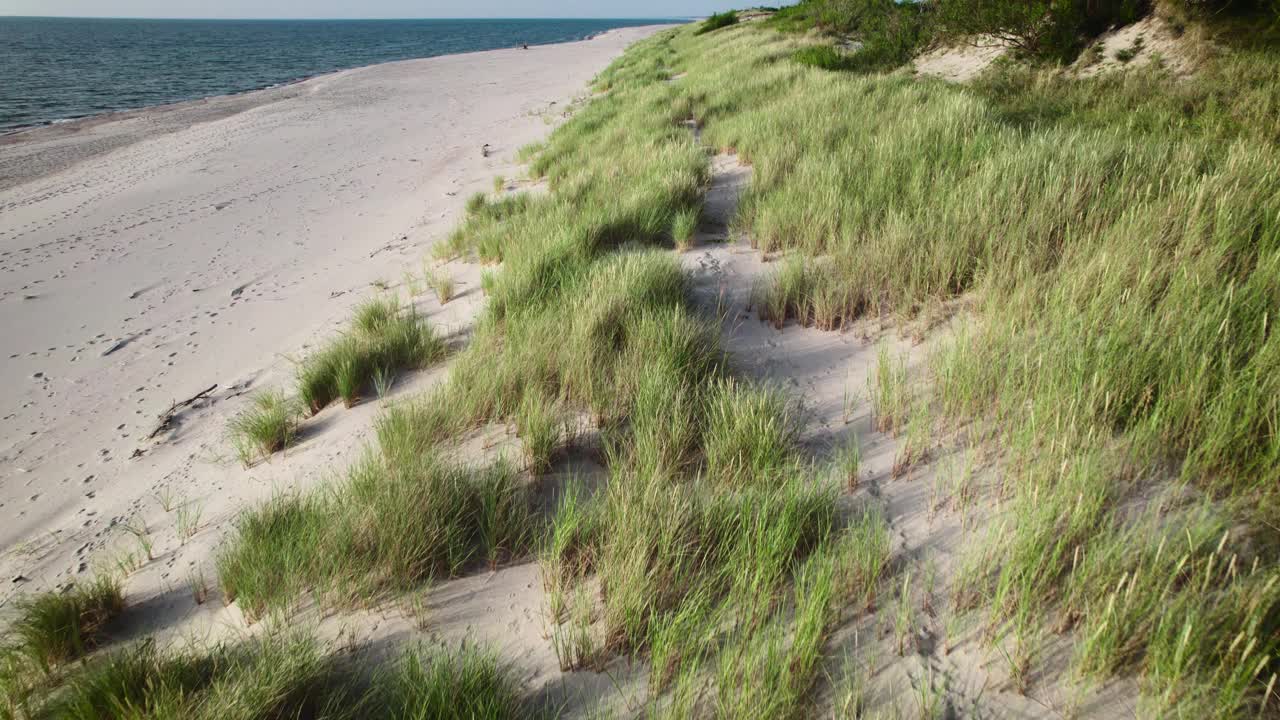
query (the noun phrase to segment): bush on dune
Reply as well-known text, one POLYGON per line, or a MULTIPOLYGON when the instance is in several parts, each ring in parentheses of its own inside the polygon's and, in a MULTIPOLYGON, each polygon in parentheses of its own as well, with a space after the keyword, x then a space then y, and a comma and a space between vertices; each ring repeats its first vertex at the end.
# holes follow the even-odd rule
POLYGON ((716 30, 733 25, 738 23, 739 19, 735 11, 726 11, 728 12, 714 14, 709 17, 698 27, 697 34, 701 35, 716 30))

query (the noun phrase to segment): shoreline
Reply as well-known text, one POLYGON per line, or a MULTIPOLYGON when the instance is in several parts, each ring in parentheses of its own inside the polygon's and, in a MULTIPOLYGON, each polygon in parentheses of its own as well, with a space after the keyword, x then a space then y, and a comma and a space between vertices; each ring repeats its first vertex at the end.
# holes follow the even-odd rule
MULTIPOLYGON (((176 109, 222 99, 228 99, 285 88, 310 81, 348 72, 397 63, 420 61, 443 57, 462 56, 517 48, 513 47, 496 48, 395 59, 318 72, 263 86, 155 104, 106 110, 68 118, 58 118, 37 123, 0 129, 0 147, 17 141, 15 137, 42 130, 54 130, 66 125, 83 124, 88 125, 127 119, 135 114, 176 109)), ((648 27, 664 27, 681 24, 677 21, 667 22, 655 22, 650 25, 622 26, 591 34, 583 38, 556 42, 528 43, 529 48, 590 42, 621 30, 648 27)), ((74 131, 80 128, 69 128, 74 131)))
MULTIPOLYGON (((195 123, 221 119, 278 101, 289 99, 309 90, 311 85, 335 80, 347 74, 363 72, 376 68, 435 61, 444 58, 463 58, 489 53, 514 51, 520 48, 499 48, 375 63, 315 74, 266 87, 168 103, 111 111, 0 132, 0 191, 18 186, 49 173, 31 173, 26 157, 17 158, 23 162, 11 162, 3 153, 45 142, 58 142, 79 137, 87 131, 108 134, 106 140, 100 139, 96 151, 83 152, 67 162, 58 163, 53 171, 65 169, 80 161, 128 146, 141 139, 188 127, 195 123), (147 122, 150 127, 135 136, 122 130, 122 123, 147 122), (121 130, 126 137, 115 135, 115 130, 121 130)), ((675 23, 615 28, 598 33, 589 39, 529 46, 540 49, 579 45, 608 39, 611 35, 646 28, 666 28, 675 23)))

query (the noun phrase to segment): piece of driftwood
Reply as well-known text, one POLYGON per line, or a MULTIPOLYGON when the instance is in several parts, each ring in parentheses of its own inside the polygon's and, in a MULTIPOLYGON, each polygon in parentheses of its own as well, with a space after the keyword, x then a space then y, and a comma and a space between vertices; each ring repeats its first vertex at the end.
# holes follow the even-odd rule
POLYGON ((149 440, 154 438, 159 434, 170 426, 178 411, 200 400, 208 397, 212 392, 218 388, 218 384, 213 384, 208 388, 193 396, 180 402, 176 402, 168 409, 160 415, 160 422, 148 437, 149 440))

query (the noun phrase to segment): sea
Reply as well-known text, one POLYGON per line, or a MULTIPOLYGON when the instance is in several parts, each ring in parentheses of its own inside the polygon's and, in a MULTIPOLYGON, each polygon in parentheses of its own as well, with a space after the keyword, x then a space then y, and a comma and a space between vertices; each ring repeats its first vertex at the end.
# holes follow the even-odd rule
POLYGON ((181 20, 0 17, 0 132, 121 110, 261 89, 333 71, 384 62, 511 47, 583 40, 614 28, 651 24, 675 19, 419 20, 181 20))

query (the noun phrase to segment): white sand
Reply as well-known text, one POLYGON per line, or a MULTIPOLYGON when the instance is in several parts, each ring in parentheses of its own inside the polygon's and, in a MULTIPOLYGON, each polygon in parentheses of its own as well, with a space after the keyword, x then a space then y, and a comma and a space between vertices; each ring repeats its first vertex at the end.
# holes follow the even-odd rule
POLYGON ((1203 59, 1200 55, 1206 50, 1206 44, 1197 37, 1198 33, 1180 34, 1161 16, 1153 13, 1140 21, 1105 33, 1083 52, 1073 67, 1084 77, 1142 67, 1157 62, 1174 76, 1183 77, 1190 75, 1203 59), (1128 53, 1132 56, 1126 61, 1121 60, 1122 53, 1128 53))
MULTIPOLYGON (((428 247, 454 224, 469 193, 490 189, 493 175, 512 175, 515 150, 543 135, 590 79, 629 44, 657 30, 651 27, 616 30, 585 42, 414 60, 346 71, 267 91, 133 112, 0 138, 0 327, 4 359, 0 388, 0 599, 86 577, 96 563, 109 563, 130 543, 118 524, 146 522, 157 556, 130 580, 129 590, 180 591, 193 567, 214 581, 209 556, 239 508, 282 487, 315 482, 346 467, 376 415, 377 403, 324 413, 290 455, 247 471, 233 460, 225 435, 225 421, 245 404, 247 389, 289 385, 293 358, 348 320, 351 305, 372 295, 375 279, 398 285, 405 269, 421 270, 428 247), (159 413, 215 383, 213 396, 180 414, 174 428, 149 441, 159 413), (189 540, 179 536, 173 500, 200 512, 199 529, 189 540)), ((480 304, 476 270, 455 268, 461 299, 427 309, 439 327, 465 326, 480 304)))
POLYGON ((938 77, 951 82, 965 83, 973 80, 1010 49, 996 39, 988 36, 977 36, 970 42, 953 46, 936 48, 916 58, 914 62, 915 70, 918 75, 938 77))

